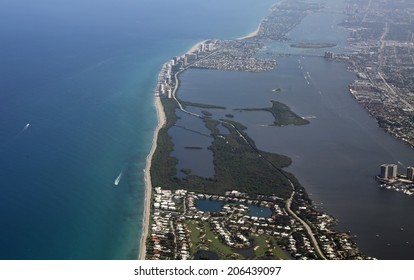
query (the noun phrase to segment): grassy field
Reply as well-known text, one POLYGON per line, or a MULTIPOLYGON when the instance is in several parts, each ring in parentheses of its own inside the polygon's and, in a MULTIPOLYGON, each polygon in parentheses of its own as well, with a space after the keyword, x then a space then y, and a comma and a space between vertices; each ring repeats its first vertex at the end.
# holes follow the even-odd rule
POLYGON ((256 258, 260 258, 264 257, 268 248, 267 236, 259 235, 255 235, 254 237, 256 241, 255 248, 254 252, 256 256, 256 258))
POLYGON ((193 257, 198 250, 205 250, 217 253, 220 259, 241 259, 243 257, 233 252, 233 251, 230 247, 222 243, 214 233, 211 228, 209 223, 205 222, 187 221, 186 225, 188 229, 191 242, 190 252, 193 257))
POLYGON ((190 254, 193 256, 200 248, 201 250, 201 234, 202 234, 199 227, 198 226, 196 221, 187 221, 186 224, 187 228, 189 232, 189 236, 191 241, 190 254))
POLYGON ((204 226, 209 250, 215 252, 219 255, 220 259, 241 259, 243 258, 239 255, 233 252, 233 250, 228 246, 222 243, 218 238, 216 234, 214 234, 208 222, 204 222, 204 226))
POLYGON ((278 246, 275 246, 273 249, 273 253, 276 259, 283 260, 291 260, 292 258, 278 246))

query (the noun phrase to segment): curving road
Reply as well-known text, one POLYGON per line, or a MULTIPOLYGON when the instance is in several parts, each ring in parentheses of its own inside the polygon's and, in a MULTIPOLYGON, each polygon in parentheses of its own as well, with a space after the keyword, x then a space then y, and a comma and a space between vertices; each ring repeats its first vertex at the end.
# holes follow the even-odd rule
MULTIPOLYGON (((303 225, 307 232, 309 236, 317 254, 321 259, 326 260, 327 259, 320 248, 318 243, 314 235, 312 230, 308 224, 298 216, 297 216, 291 208, 291 204, 295 193, 295 189, 294 185, 291 180, 287 177, 281 169, 276 166, 271 162, 261 155, 260 151, 249 142, 243 135, 232 123, 221 120, 218 121, 222 123, 225 123, 231 126, 236 130, 238 134, 243 140, 245 142, 262 158, 266 161, 273 167, 281 173, 287 179, 290 184, 292 188, 292 193, 290 197, 286 202, 286 210, 289 214, 303 225)), ((189 111, 185 110, 181 103, 176 96, 177 91, 179 87, 179 80, 178 75, 193 65, 190 65, 184 68, 179 71, 174 75, 175 79, 175 86, 172 95, 173 99, 177 102, 180 110, 185 113, 195 117, 202 118, 202 116, 189 111)))
POLYGON ((289 184, 290 183, 292 188, 292 192, 291 196, 286 202, 286 208, 287 212, 304 226, 309 236, 318 256, 323 260, 327 260, 327 259, 320 248, 318 243, 314 235, 312 230, 308 224, 298 216, 293 211, 291 208, 291 204, 294 196, 295 194, 294 187, 293 183, 289 180, 289 184))

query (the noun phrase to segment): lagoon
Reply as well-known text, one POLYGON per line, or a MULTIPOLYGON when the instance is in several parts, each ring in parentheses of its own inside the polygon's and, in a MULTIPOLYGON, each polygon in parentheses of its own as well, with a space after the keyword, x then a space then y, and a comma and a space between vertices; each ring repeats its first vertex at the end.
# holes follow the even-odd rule
POLYGON ((379 189, 373 178, 379 171, 379 165, 385 162, 400 162, 400 169, 414 164, 414 151, 402 143, 396 140, 379 128, 374 119, 353 99, 348 90, 348 84, 355 78, 353 74, 346 71, 346 64, 326 61, 322 57, 298 56, 291 56, 278 59, 279 65, 275 71, 257 74, 192 69, 182 74, 182 85, 179 97, 192 102, 207 102, 206 94, 217 104, 227 106, 227 110, 210 110, 214 117, 220 117, 228 112, 233 112, 235 121, 239 121, 248 127, 247 132, 262 150, 288 155, 293 159, 293 164, 287 169, 296 175, 317 205, 323 204, 323 210, 339 219, 338 230, 349 231, 359 237, 355 240, 366 255, 384 259, 413 259, 414 255, 409 244, 414 244, 414 224, 409 222, 414 209, 412 198, 398 193, 385 192, 379 189), (243 107, 265 107, 272 99, 289 105, 295 113, 310 119, 311 123, 305 126, 291 126, 279 127, 269 126, 269 114, 262 112, 245 112, 239 113, 233 109, 243 107), (309 72, 311 84, 307 84, 304 74, 309 72), (281 92, 276 94, 271 89, 281 88, 281 92), (378 233, 381 238, 374 238, 378 233))
MULTIPOLYGON (((355 75, 346 71, 346 64, 324 60, 322 56, 325 50, 291 49, 287 43, 269 42, 269 46, 263 51, 290 55, 277 57, 278 67, 273 71, 265 73, 245 73, 192 69, 183 73, 179 98, 189 101, 226 106, 227 110, 208 110, 213 114, 213 118, 225 118, 226 113, 234 115, 234 120, 242 123, 248 127, 247 132, 261 150, 289 155, 294 162, 287 170, 294 173, 319 208, 338 219, 337 230, 349 231, 356 237, 355 241, 366 255, 382 259, 414 259, 414 222, 414 204, 411 197, 394 192, 388 192, 379 188, 373 177, 379 173, 379 166, 383 163, 398 163, 401 173, 406 167, 414 165, 414 150, 384 132, 375 121, 351 96, 348 89, 349 83, 355 79, 355 75), (257 108, 268 107, 272 99, 286 104, 296 113, 310 120, 309 125, 299 127, 295 126, 275 127, 268 126, 272 121, 271 115, 264 112, 240 112, 233 110, 239 108, 257 108), (272 91, 279 88, 280 92, 272 91)), ((289 33, 293 43, 322 41, 337 44, 333 51, 347 51, 346 40, 347 32, 337 26, 343 16, 337 16, 346 2, 340 0, 327 3, 327 8, 316 14, 308 17, 289 33), (313 34, 309 29, 324 31, 313 34)))
POLYGON ((208 199, 198 199, 197 202, 196 206, 198 210, 205 212, 218 212, 222 211, 222 208, 224 204, 223 201, 212 200, 208 199))

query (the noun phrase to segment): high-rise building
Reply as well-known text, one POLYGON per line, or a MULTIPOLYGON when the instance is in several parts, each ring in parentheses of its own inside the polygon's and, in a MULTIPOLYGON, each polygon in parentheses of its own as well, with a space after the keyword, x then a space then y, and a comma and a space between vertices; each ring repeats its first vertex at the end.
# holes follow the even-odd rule
POLYGON ((384 179, 387 179, 388 177, 388 165, 386 164, 384 164, 380 166, 380 177, 384 179))
POLYGON ((382 164, 380 168, 380 178, 387 179, 394 179, 397 177, 398 171, 398 166, 395 164, 382 164))
POLYGON ((391 179, 395 179, 397 177, 398 167, 396 164, 389 164, 388 178, 391 179))
POLYGON ((331 60, 335 58, 335 53, 327 51, 327 53, 326 51, 324 57, 325 59, 329 59, 331 60))
POLYGON ((200 52, 204 52, 205 50, 205 44, 203 43, 201 43, 199 49, 200 52))
POLYGON ((414 181, 414 167, 408 167, 407 170, 407 179, 413 181, 414 181))

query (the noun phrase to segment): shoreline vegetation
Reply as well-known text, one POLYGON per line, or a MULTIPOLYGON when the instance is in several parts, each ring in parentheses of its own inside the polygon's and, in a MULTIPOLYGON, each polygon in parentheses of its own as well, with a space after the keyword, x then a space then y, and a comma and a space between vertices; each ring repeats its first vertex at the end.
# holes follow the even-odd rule
POLYGON ((145 260, 146 246, 146 240, 149 229, 151 206, 152 183, 151 172, 150 172, 152 164, 153 156, 157 148, 157 144, 160 130, 163 128, 166 123, 166 117, 162 103, 159 96, 155 96, 155 105, 157 113, 157 117, 158 121, 156 128, 153 135, 152 146, 151 150, 146 159, 146 166, 144 174, 145 186, 144 212, 143 219, 142 230, 142 234, 140 242, 140 249, 138 259, 145 260))
MULTIPOLYGON (((149 253, 152 259, 163 259, 161 252, 166 252, 165 259, 184 259, 195 257, 181 252, 194 252, 203 248, 191 248, 191 239, 179 245, 171 243, 178 235, 185 240, 192 234, 180 234, 189 226, 195 226, 190 222, 180 223, 188 213, 185 209, 194 207, 191 201, 198 196, 234 201, 243 201, 273 205, 277 210, 274 215, 281 215, 280 224, 273 224, 273 229, 277 226, 278 231, 272 231, 268 224, 257 224, 253 228, 238 233, 234 240, 244 240, 254 228, 254 234, 264 234, 272 236, 272 240, 276 242, 275 236, 281 235, 281 245, 293 258, 338 259, 362 259, 363 257, 348 233, 338 233, 332 230, 336 220, 315 208, 307 194, 294 175, 283 169, 292 163, 289 157, 258 150, 253 140, 245 133, 246 127, 239 123, 226 119, 214 120, 207 110, 201 115, 188 111, 185 107, 216 108, 226 108, 215 105, 193 103, 179 100, 176 95, 180 85, 179 75, 190 67, 253 72, 268 71, 276 66, 275 60, 249 59, 263 46, 257 41, 249 41, 253 39, 282 39, 286 37, 286 33, 299 23, 309 9, 316 9, 320 6, 311 5, 291 18, 292 24, 282 32, 274 27, 280 25, 277 15, 290 7, 273 6, 270 16, 261 22, 257 30, 234 41, 207 40, 197 43, 182 56, 163 65, 155 92, 155 105, 157 110, 158 124, 155 130, 151 150, 147 158, 145 172, 145 205, 139 259, 146 259, 149 253), (176 114, 177 109, 192 117, 201 118, 210 131, 213 142, 209 148, 213 153, 215 172, 214 178, 205 178, 192 174, 190 169, 181 170, 187 175, 183 178, 177 178, 177 159, 170 155, 175 146, 167 130, 175 125, 178 118, 176 114), (181 202, 178 209, 170 201, 167 207, 168 213, 161 213, 160 202, 165 203, 163 195, 169 196, 173 190, 181 202), (183 213, 183 216, 175 216, 174 226, 163 229, 162 223, 167 224, 171 219, 171 213, 183 213), (150 225, 159 218, 156 228, 161 228, 163 233, 159 236, 152 231, 149 237, 150 225), (222 135, 218 128, 219 124, 227 128, 230 134, 222 135), (152 206, 151 199, 154 194, 158 202, 152 206), (157 212, 157 217, 151 215, 152 211, 157 212), (268 19, 276 20, 275 24, 268 19), (293 232, 289 225, 295 228, 293 232), (147 246, 152 246, 149 251, 147 246)), ((275 125, 302 125, 310 122, 290 111, 289 106, 272 100, 272 108, 240 109, 247 111, 269 111, 275 118, 275 125)), ((220 246, 234 252, 234 243, 220 233, 219 226, 207 223, 206 227, 197 230, 211 230, 220 246)), ((228 223, 226 230, 235 226, 228 223)), ((249 243, 237 244, 240 248, 249 243)), ((224 258, 236 255, 220 255, 224 258)))
POLYGON ((291 44, 290 47, 295 48, 313 49, 330 48, 337 46, 336 44, 328 43, 298 43, 296 44, 291 44))
MULTIPOLYGON (((165 112, 165 105, 162 103, 160 94, 155 94, 155 98, 154 103, 156 108, 157 114, 157 125, 154 132, 153 137, 151 150, 146 159, 146 166, 144 172, 145 187, 144 212, 143 217, 142 232, 140 240, 140 248, 138 256, 138 259, 145 260, 146 252, 146 240, 148 236, 151 211, 151 198, 153 189, 152 182, 151 172, 154 155, 156 153, 159 139, 162 138, 161 142, 162 141, 169 137, 166 128, 169 124, 170 127, 175 122, 177 118, 174 112, 174 116, 167 116, 165 112)), ((194 44, 186 53, 187 54, 193 53, 203 44, 207 42, 206 40, 194 44)), ((174 91, 177 91, 179 87, 179 83, 176 83, 174 91)), ((162 73, 159 73, 159 80, 160 78, 162 73)), ((212 108, 211 106, 206 108, 212 108)))
POLYGON ((266 108, 253 108, 235 109, 233 110, 240 111, 263 111, 271 113, 274 117, 274 121, 273 125, 277 126, 296 125, 305 125, 310 123, 309 121, 300 116, 295 113, 286 105, 280 102, 276 101, 272 101, 272 107, 266 108))

